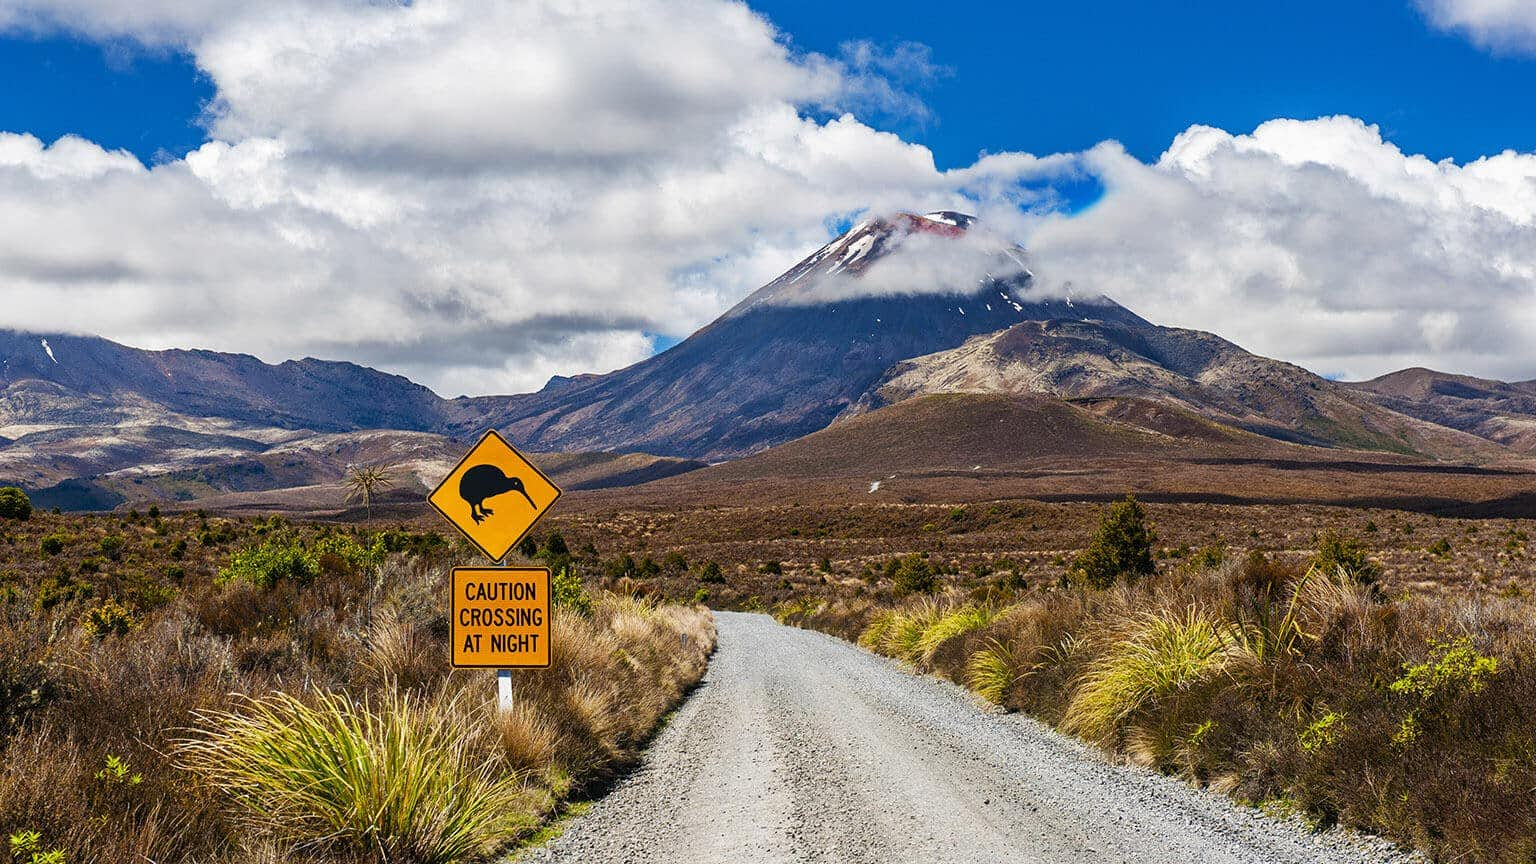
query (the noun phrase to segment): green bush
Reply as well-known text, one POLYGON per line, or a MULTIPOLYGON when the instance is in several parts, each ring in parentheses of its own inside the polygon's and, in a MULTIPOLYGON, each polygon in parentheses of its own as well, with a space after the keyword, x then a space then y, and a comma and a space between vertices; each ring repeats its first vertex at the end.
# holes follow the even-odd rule
POLYGON ((723 574, 720 566, 716 561, 710 560, 703 567, 698 577, 698 581, 702 583, 718 584, 722 584, 726 581, 723 574))
POLYGON ((1155 536, 1146 523, 1145 509, 1129 494, 1124 500, 1113 504, 1103 518, 1088 547, 1079 555, 1072 569, 1072 578, 1079 583, 1095 588, 1107 588, 1120 578, 1132 579, 1154 573, 1155 567, 1151 551, 1155 536))
POLYGON ((372 537, 366 544, 351 534, 332 534, 315 541, 308 554, 315 563, 316 569, 329 571, 344 570, 359 571, 378 566, 387 554, 385 545, 379 536, 372 537))
POLYGON ((121 636, 127 634, 133 627, 135 623, 131 613, 114 599, 108 598, 99 605, 86 610, 80 617, 80 624, 87 633, 98 639, 103 639, 109 636, 121 636))
POLYGON ((119 559, 126 544, 125 539, 120 535, 112 534, 101 537, 98 543, 98 547, 103 556, 114 561, 119 559))
POLYGON ((245 548, 232 553, 226 566, 220 569, 216 581, 222 585, 232 581, 245 581, 259 588, 270 589, 283 582, 291 582, 300 585, 309 584, 318 574, 317 563, 308 551, 296 544, 270 541, 257 546, 245 548))
POLYGON ((1357 582, 1368 585, 1376 583, 1381 574, 1380 566, 1371 560, 1359 543, 1330 529, 1319 536, 1315 553, 1310 561, 1310 566, 1331 574, 1340 572, 1357 582))
POLYGON ((33 507, 27 495, 19 487, 2 487, 0 491, 0 518, 26 521, 32 515, 33 507))
POLYGON ((26 497, 26 493, 14 486, 0 487, 0 520, 20 520, 25 521, 32 517, 32 502, 31 498, 26 497))
POLYGON ((63 535, 54 534, 43 537, 40 542, 39 547, 41 554, 49 556, 53 556, 57 555, 63 551, 66 539, 63 535))
POLYGON ((580 578, 566 569, 561 569, 552 573, 552 602, 554 606, 566 609, 584 617, 591 617, 594 605, 580 578))
POLYGON ((898 598, 919 594, 931 594, 938 588, 937 574, 931 564, 919 554, 913 553, 901 559, 895 568, 892 576, 893 592, 898 598))
POLYGON ((1497 659, 1477 651, 1467 637, 1432 643, 1429 657, 1419 664, 1405 664, 1403 675, 1388 686, 1388 691, 1410 703, 1393 738, 1394 743, 1404 747, 1417 741, 1426 726, 1443 724, 1449 719, 1454 703, 1463 696, 1478 694, 1499 671, 1497 659))
POLYGON ((34 830, 23 830, 9 835, 8 842, 11 860, 17 864, 67 864, 63 850, 44 850, 41 833, 34 830))

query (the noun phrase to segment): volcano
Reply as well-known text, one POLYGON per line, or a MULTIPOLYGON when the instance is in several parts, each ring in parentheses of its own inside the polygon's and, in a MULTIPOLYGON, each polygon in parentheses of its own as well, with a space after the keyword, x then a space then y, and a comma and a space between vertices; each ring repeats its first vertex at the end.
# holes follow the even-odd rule
POLYGON ((535 449, 635 451, 716 461, 741 457, 822 429, 852 410, 893 364, 959 346, 973 336, 999 331, 1026 320, 1090 320, 1144 327, 1147 322, 1107 298, 1037 297, 1023 250, 983 234, 969 215, 945 211, 920 215, 905 213, 861 222, 737 304, 717 320, 665 352, 611 374, 556 380, 534 395, 456 399, 454 408, 464 434, 490 425, 535 449))

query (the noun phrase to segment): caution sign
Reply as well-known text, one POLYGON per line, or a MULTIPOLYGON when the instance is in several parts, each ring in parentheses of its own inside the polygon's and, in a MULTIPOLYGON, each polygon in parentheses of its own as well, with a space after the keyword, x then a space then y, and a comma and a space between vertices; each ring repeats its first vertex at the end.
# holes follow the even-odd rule
POLYGON ((548 668, 550 661, 551 572, 546 568, 463 567, 451 570, 451 618, 452 666, 460 668, 548 668))
POLYGON ((429 503, 460 530, 470 541, 493 561, 501 561, 529 531, 561 494, 560 490, 525 457, 492 429, 487 432, 429 496, 429 503))

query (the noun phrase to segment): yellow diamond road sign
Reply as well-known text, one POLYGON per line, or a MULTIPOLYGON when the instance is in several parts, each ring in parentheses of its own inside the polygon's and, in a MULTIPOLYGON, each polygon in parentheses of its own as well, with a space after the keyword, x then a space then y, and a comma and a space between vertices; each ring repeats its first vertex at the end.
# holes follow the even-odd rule
POLYGON ((487 432, 428 497, 429 503, 460 530, 473 544, 494 561, 502 560, 549 509, 562 492, 525 457, 495 431, 487 432))

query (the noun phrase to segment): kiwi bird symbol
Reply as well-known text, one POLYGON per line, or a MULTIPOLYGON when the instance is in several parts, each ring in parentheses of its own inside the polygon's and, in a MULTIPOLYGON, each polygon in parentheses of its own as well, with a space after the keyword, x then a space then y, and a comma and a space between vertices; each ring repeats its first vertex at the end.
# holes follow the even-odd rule
POLYGON ((487 516, 493 515, 493 511, 483 506, 486 499, 510 492, 517 492, 527 499, 530 506, 538 508, 528 494, 520 478, 505 475, 499 467, 489 464, 480 464, 466 470, 459 481, 459 494, 470 505, 472 520, 478 525, 487 516))

